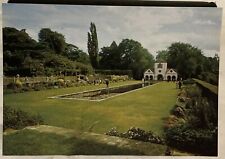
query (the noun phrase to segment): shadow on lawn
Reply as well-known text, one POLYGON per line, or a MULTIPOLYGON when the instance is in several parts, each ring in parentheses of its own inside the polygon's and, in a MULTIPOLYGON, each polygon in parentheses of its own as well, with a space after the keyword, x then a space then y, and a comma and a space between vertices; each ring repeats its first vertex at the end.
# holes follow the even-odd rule
MULTIPOLYGON (((120 148, 115 145, 110 145, 102 143, 99 143, 92 140, 85 140, 74 138, 73 140, 77 142, 74 142, 73 147, 71 151, 73 155, 144 155, 143 153, 137 150, 135 150, 124 148, 120 148)), ((70 138, 69 140, 71 140, 70 138)))
POLYGON ((120 148, 116 145, 111 145, 94 141, 95 140, 82 139, 75 137, 68 137, 62 135, 58 135, 53 133, 40 133, 36 131, 32 130, 22 130, 11 134, 3 136, 3 155, 143 155, 143 153, 136 150, 124 148, 120 148))

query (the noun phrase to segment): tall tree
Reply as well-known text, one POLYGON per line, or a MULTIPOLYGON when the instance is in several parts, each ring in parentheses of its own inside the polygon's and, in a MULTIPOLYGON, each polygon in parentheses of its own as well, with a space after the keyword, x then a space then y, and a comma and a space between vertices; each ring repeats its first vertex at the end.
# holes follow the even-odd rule
POLYGON ((96 28, 95 24, 91 22, 90 27, 90 31, 88 33, 88 44, 87 42, 88 51, 91 63, 93 67, 94 68, 98 68, 99 63, 98 46, 98 41, 96 28))
POLYGON ((51 50, 52 50, 56 53, 58 54, 62 54, 64 52, 66 45, 65 39, 63 35, 57 32, 53 32, 51 29, 47 28, 44 28, 40 30, 39 35, 39 42, 45 45, 51 50))

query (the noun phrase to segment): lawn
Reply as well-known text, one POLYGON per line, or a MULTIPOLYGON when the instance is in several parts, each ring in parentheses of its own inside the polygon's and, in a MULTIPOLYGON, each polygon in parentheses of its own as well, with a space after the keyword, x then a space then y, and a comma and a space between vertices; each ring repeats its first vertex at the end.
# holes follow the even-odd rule
POLYGON ((66 155, 154 155, 158 156, 160 155, 164 155, 167 146, 152 143, 133 140, 110 136, 100 134, 90 133, 77 134, 70 130, 49 126, 40 126, 35 129, 26 129, 15 132, 4 136, 3 145, 3 155, 66 155), (47 131, 43 130, 44 127, 47 131))
MULTIPOLYGON (((168 117, 170 111, 176 102, 177 90, 174 83, 162 82, 151 86, 132 92, 105 100, 100 102, 90 101, 71 100, 59 99, 50 99, 46 97, 86 90, 95 89, 100 87, 104 87, 104 85, 100 86, 86 86, 69 88, 59 89, 55 89, 31 92, 4 95, 4 101, 5 105, 22 109, 33 114, 39 114, 43 117, 45 124, 72 129, 78 132, 90 131, 103 134, 115 126, 120 131, 125 131, 132 127, 138 127, 146 130, 150 130, 157 134, 162 135, 163 133, 163 118, 168 117)), ((128 82, 123 82, 111 84, 113 86, 132 83, 136 83, 138 81, 130 81, 128 82)))

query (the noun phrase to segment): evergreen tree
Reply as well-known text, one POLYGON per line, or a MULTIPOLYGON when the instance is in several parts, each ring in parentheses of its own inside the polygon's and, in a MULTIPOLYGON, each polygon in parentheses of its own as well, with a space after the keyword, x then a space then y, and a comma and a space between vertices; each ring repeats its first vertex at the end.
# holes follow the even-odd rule
POLYGON ((90 32, 88 32, 88 44, 87 42, 88 51, 91 63, 93 67, 94 68, 98 68, 99 61, 98 48, 98 41, 96 28, 95 24, 91 22, 90 27, 90 32))

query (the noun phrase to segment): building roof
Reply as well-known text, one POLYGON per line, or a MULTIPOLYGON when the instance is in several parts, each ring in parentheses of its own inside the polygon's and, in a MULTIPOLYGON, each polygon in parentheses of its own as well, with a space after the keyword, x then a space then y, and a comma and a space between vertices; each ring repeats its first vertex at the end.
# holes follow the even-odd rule
POLYGON ((166 73, 171 73, 169 71, 172 70, 173 72, 172 73, 177 73, 175 69, 171 68, 168 68, 166 71, 166 73))

